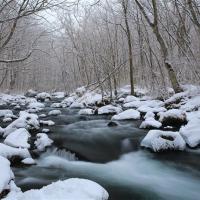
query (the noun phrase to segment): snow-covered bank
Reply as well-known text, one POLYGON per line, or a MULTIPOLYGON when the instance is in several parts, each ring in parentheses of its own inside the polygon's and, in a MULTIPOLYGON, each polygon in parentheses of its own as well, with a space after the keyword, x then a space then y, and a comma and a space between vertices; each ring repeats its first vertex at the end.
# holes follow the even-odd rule
POLYGON ((9 190, 10 188, 10 183, 11 181, 14 177, 14 175, 10 167, 10 162, 5 158, 1 156, 0 157, 0 196, 1 198, 1 193, 5 190, 9 190))
POLYGON ((106 190, 98 184, 92 181, 83 179, 73 178, 74 179, 70 179, 63 181, 59 181, 51 184, 39 190, 30 190, 26 192, 17 191, 11 191, 7 197, 3 199, 6 200, 36 200, 34 199, 41 200, 79 200, 77 199, 86 200, 108 200, 109 195, 108 194, 106 190))

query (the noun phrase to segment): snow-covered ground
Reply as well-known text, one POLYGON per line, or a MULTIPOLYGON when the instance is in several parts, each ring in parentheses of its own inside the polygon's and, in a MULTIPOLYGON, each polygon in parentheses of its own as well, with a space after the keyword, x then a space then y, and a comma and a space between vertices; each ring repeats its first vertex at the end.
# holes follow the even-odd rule
POLYGON ((17 191, 17 193, 15 190, 10 192, 10 194, 3 200, 48 200, 66 200, 64 199, 71 200, 80 200, 78 199, 85 200, 108 200, 109 195, 108 194, 106 190, 98 184, 92 181, 84 179, 83 179, 74 178, 63 181, 58 181, 47 186, 39 190, 30 190, 26 192, 17 191))

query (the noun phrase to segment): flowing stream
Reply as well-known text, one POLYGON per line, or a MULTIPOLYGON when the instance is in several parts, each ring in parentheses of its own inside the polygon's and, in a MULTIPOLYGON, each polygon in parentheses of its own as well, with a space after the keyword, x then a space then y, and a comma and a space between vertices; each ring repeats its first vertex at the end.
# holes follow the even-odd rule
MULTIPOLYGON (((107 125, 110 120, 110 116, 79 116, 77 109, 62 109, 62 115, 54 117, 48 116, 43 120, 50 119, 57 123, 55 126, 50 127, 49 137, 54 140, 54 146, 50 148, 37 159, 37 164, 29 167, 12 167, 16 178, 15 183, 25 191, 29 189, 40 188, 54 181, 75 177, 90 179, 100 184, 109 192, 110 200, 200 200, 200 157, 198 150, 185 152, 172 152, 156 154, 140 148, 140 142, 147 132, 138 128, 140 121, 131 121, 119 122, 117 127, 108 127, 107 125)), ((48 113, 51 108, 47 107, 42 113, 48 113)))

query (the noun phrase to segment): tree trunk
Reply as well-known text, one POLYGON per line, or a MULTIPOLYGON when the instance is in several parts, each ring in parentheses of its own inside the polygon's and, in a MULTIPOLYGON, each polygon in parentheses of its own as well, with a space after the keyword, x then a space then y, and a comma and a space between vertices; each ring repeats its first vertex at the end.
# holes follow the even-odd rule
POLYGON ((135 94, 134 89, 134 84, 133 69, 133 58, 132 49, 131 34, 129 26, 127 14, 128 4, 128 0, 122 0, 122 4, 124 17, 126 27, 126 31, 128 46, 129 56, 128 54, 129 58, 129 63, 130 79, 131 91, 131 95, 134 95, 135 94))

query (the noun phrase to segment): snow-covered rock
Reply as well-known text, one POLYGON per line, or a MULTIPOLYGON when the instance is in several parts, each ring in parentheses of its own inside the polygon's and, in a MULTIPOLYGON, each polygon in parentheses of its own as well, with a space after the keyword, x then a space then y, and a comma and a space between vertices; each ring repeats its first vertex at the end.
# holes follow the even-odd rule
POLYGON ((98 109, 98 114, 117 114, 123 111, 122 110, 120 107, 118 107, 111 105, 107 105, 105 106, 104 106, 98 109))
POLYGON ((30 135, 28 131, 24 128, 20 128, 13 132, 8 135, 4 141, 4 143, 8 145, 13 147, 30 148, 30 144, 28 144, 28 140, 30 137, 30 135))
POLYGON ((23 164, 29 165, 33 165, 37 163, 36 162, 34 159, 30 158, 26 158, 21 161, 23 164))
POLYGON ((27 158, 31 157, 29 151, 26 149, 11 147, 7 145, 0 143, 0 156, 4 157, 9 159, 15 156, 17 156, 24 159, 27 158))
POLYGON ((36 99, 42 101, 51 100, 52 96, 48 93, 47 92, 44 92, 37 94, 36 99))
POLYGON ((139 112, 145 113, 150 112, 156 113, 163 112, 167 111, 167 109, 163 107, 152 107, 145 105, 141 106, 137 109, 139 112))
POLYGON ((10 167, 10 162, 5 158, 1 156, 0 157, 0 196, 1 194, 4 190, 6 190, 10 188, 10 182, 14 177, 13 173, 10 167))
POLYGON ((133 101, 128 103, 123 104, 123 107, 126 108, 136 108, 136 109, 140 107, 141 105, 142 107, 142 102, 138 100, 137 101, 133 101))
POLYGON ((158 112, 159 120, 163 125, 164 126, 178 126, 186 123, 187 122, 186 117, 186 113, 184 111, 177 109, 171 109, 165 112, 161 112, 159 114, 158 112))
MULTIPOLYGON (((149 108, 149 107, 152 108, 157 108, 162 107, 163 103, 162 101, 158 100, 143 100, 145 101, 135 100, 137 101, 128 102, 130 103, 126 103, 122 106, 125 108, 133 108, 137 109, 142 106, 145 106, 149 108)), ((149 111, 148 109, 147 113, 149 111)))
POLYGON ((65 95, 65 92, 56 92, 52 94, 53 97, 57 99, 61 99, 65 97, 66 93, 65 95))
POLYGON ((20 128, 25 128, 29 130, 36 129, 36 130, 39 129, 40 125, 38 120, 38 116, 37 115, 28 113, 24 111, 21 111, 19 115, 19 118, 18 119, 14 121, 4 129, 4 137, 5 137, 11 133, 12 132, 20 128))
POLYGON ((95 105, 102 100, 102 95, 95 92, 86 92, 82 97, 78 99, 78 102, 83 103, 85 105, 91 105, 91 106, 95 105))
POLYGON ((126 98, 122 98, 122 97, 118 99, 119 104, 120 103, 123 103, 125 99, 126 98))
POLYGON ((33 103, 29 103, 28 107, 27 105, 28 108, 36 111, 37 112, 43 110, 43 108, 46 106, 42 103, 38 102, 31 102, 33 103))
POLYGON ((152 149, 155 152, 170 150, 184 150, 186 146, 186 144, 181 135, 177 132, 166 131, 156 130, 150 130, 141 143, 141 146, 152 149))
POLYGON ((7 197, 3 200, 57 200, 108 200, 109 196, 107 192, 103 187, 96 183, 92 181, 84 179, 73 178, 63 181, 58 181, 51 184, 40 189, 30 190, 23 193, 21 192, 16 192, 14 191, 9 193, 7 197))
POLYGON ((144 117, 144 119, 150 118, 153 117, 154 119, 155 115, 154 113, 150 111, 151 112, 147 112, 144 117))
POLYGON ((188 111, 195 111, 199 109, 200 107, 200 96, 195 96, 190 99, 188 99, 186 103, 180 107, 181 110, 188 111))
POLYGON ((83 103, 75 102, 73 102, 70 106, 70 108, 84 108, 85 107, 83 103))
POLYGON ((174 95, 168 99, 164 102, 165 106, 171 105, 177 103, 175 104, 180 103, 180 101, 186 97, 187 97, 188 93, 186 92, 180 92, 182 93, 178 93, 174 95))
POLYGON ((139 99, 137 97, 130 95, 129 95, 124 99, 124 103, 128 103, 134 101, 138 101, 139 99))
POLYGON ((8 117, 4 118, 2 121, 5 123, 11 122, 12 120, 12 118, 8 117))
POLYGON ((50 126, 54 126, 55 124, 56 123, 51 120, 43 121, 45 120, 40 120, 40 123, 44 125, 50 126))
POLYGON ((83 86, 78 88, 77 88, 75 92, 78 97, 82 97, 85 92, 86 92, 86 88, 83 86))
POLYGON ((51 145, 53 142, 54 141, 50 139, 47 134, 43 133, 39 133, 36 135, 37 139, 34 143, 39 151, 44 151, 46 147, 51 146, 51 145))
POLYGON ((192 113, 191 113, 187 115, 188 123, 186 125, 181 127, 180 132, 180 133, 185 140, 187 144, 191 147, 195 147, 199 145, 200 143, 200 111, 192 113))
POLYGON ((5 109, 7 110, 0 110, 0 117, 5 117, 9 115, 12 115, 13 117, 13 112, 11 110, 5 109))
POLYGON ((53 110, 49 112, 48 115, 51 115, 56 116, 61 114, 61 111, 59 110, 53 110))
POLYGON ((42 132, 45 133, 49 133, 51 131, 48 129, 42 129, 42 132))
POLYGON ((154 119, 156 118, 152 117, 149 117, 147 118, 141 123, 140 128, 143 129, 158 128, 160 128, 162 125, 163 124, 158 121, 154 119))
POLYGON ((140 119, 140 112, 139 112, 136 110, 132 109, 128 109, 128 110, 122 112, 118 114, 113 116, 111 120, 127 120, 134 119, 132 120, 140 119))
POLYGON ((13 108, 16 110, 20 110, 21 108, 21 106, 19 105, 17 105, 13 108))
POLYGON ((72 103, 76 101, 77 97, 78 96, 71 96, 66 98, 60 103, 67 106, 70 106, 72 103))
POLYGON ((53 103, 51 106, 51 108, 62 108, 63 106, 63 104, 59 103, 53 103))
POLYGON ((80 115, 90 115, 94 114, 94 110, 93 109, 85 108, 87 109, 82 109, 77 113, 80 115))
POLYGON ((40 114, 39 117, 44 118, 48 116, 45 114, 40 114))

